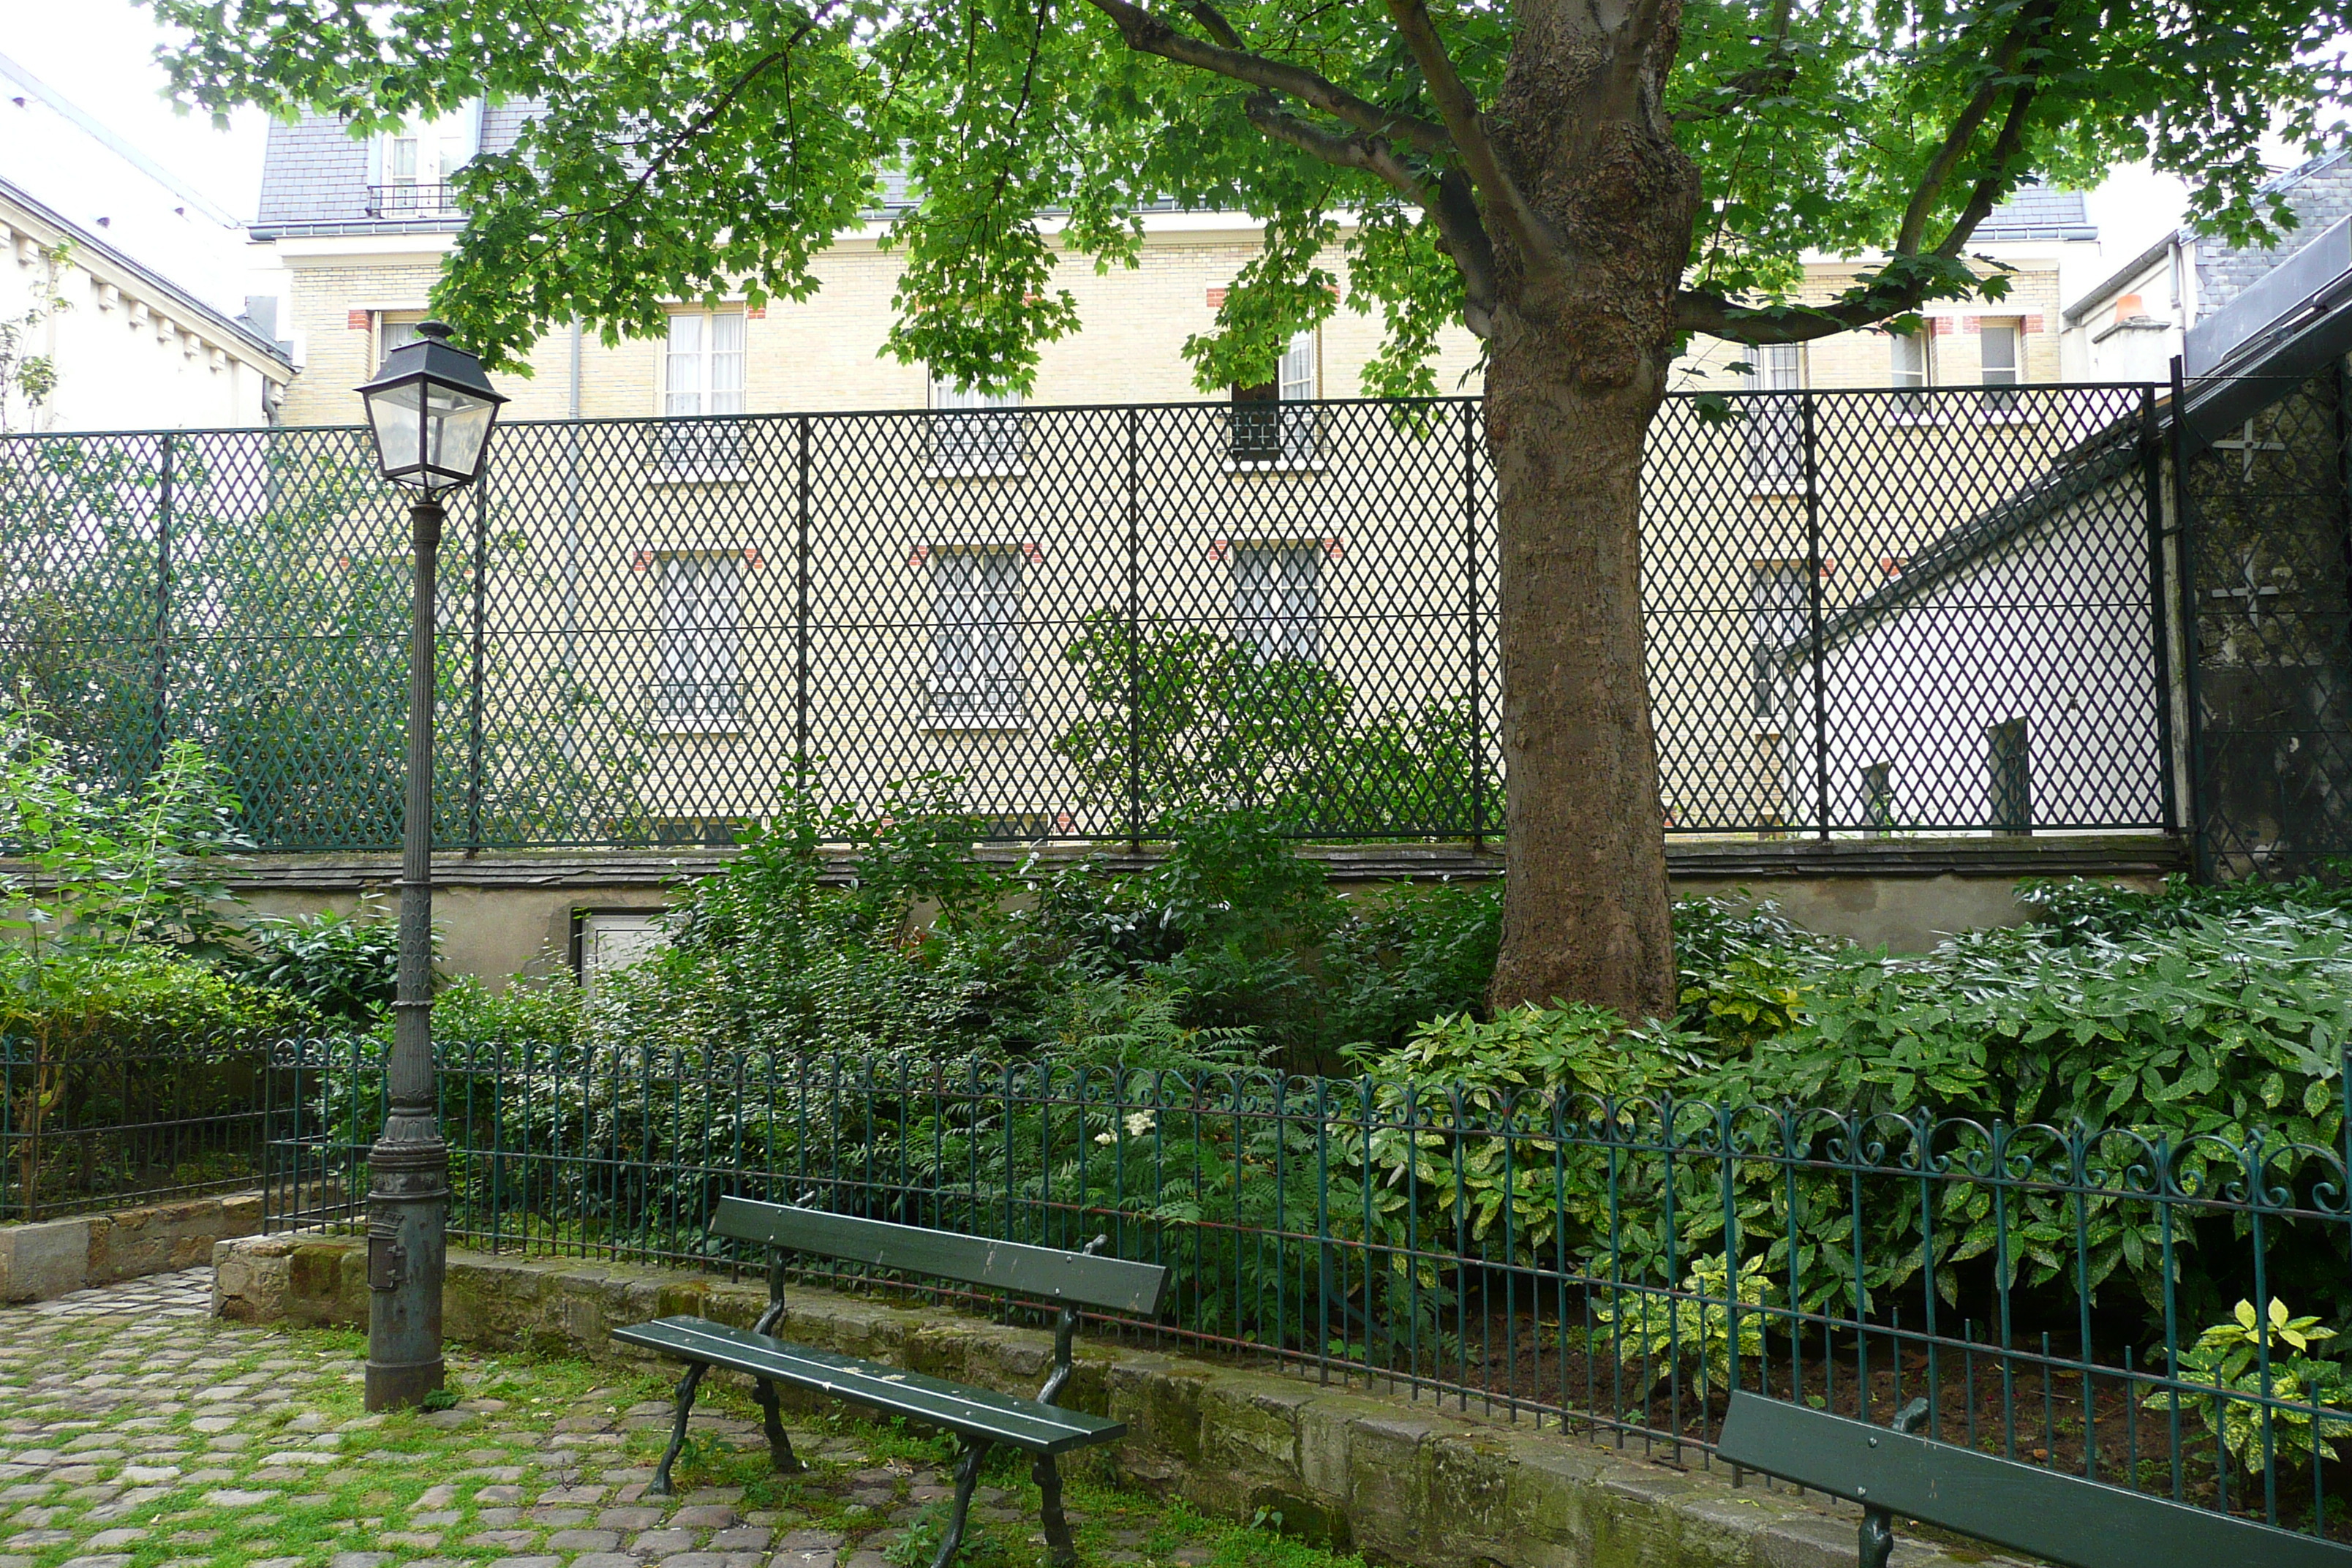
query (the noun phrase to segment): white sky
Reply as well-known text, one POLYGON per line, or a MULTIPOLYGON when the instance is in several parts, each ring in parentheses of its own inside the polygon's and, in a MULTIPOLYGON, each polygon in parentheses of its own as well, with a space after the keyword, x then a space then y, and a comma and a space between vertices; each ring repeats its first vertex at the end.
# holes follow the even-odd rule
MULTIPOLYGON (((165 35, 151 13, 121 0, 0 0, 0 55, 5 56, 163 170, 176 184, 241 223, 252 217, 257 195, 266 118, 256 110, 242 110, 224 132, 198 115, 177 115, 163 96, 167 81, 152 53, 165 35)), ((233 316, 240 304, 247 262, 241 233, 213 220, 170 185, 156 183, 49 109, 14 80, 0 75, 0 173, 69 219, 233 316)))
MULTIPOLYGON (((200 117, 177 115, 163 97, 166 79, 152 56, 165 34, 151 12, 123 0, 0 0, 0 50, 208 202, 243 222, 255 214, 266 121, 257 110, 240 110, 225 131, 200 117)), ((20 109, 13 100, 23 89, 0 79, 0 174, 31 190, 36 196, 210 301, 236 310, 247 267, 236 235, 195 215, 175 212, 185 202, 136 173, 37 103, 20 109)), ((2120 266, 2179 221, 2183 195, 2179 181, 2127 167, 2089 197, 2090 218, 2100 226, 2104 267, 2120 266)))

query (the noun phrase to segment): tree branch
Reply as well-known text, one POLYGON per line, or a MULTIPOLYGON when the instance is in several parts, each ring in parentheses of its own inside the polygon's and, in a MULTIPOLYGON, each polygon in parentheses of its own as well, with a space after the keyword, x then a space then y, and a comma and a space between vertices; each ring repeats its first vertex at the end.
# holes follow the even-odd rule
POLYGON ((1956 120, 1919 180, 1905 213, 1894 248, 1895 254, 1916 254, 1933 209, 1941 199, 1948 181, 2004 91, 2014 91, 2020 84, 2011 79, 2019 58, 2032 36, 2040 32, 2051 15, 2048 0, 2037 0, 2024 9, 1989 62, 1990 72, 1956 120))
POLYGON ((1269 138, 1294 146, 1328 163, 1370 172, 1429 215, 1465 281, 1465 322, 1476 336, 1488 336, 1495 300, 1493 253, 1465 177, 1457 167, 1444 171, 1434 188, 1423 180, 1388 146, 1372 138, 1340 136, 1282 110, 1274 93, 1263 90, 1249 97, 1244 109, 1251 124, 1269 138))
POLYGON ((1088 0, 1115 24, 1130 47, 1249 85, 1286 95, 1328 114, 1360 132, 1400 140, 1426 154, 1442 157, 1455 151, 1446 127, 1412 116, 1383 109, 1348 91, 1316 72, 1226 45, 1206 41, 1180 33, 1165 20, 1129 0, 1088 0))
POLYGON ((1454 68, 1423 0, 1386 0, 1387 7, 1419 67, 1454 146, 1458 152, 1475 188, 1501 218, 1533 270, 1559 268, 1567 260, 1567 247, 1558 234, 1534 209, 1503 163, 1486 131, 1478 104, 1454 68))
POLYGON ((2014 177, 2011 167, 2021 147, 2025 124, 2038 85, 2030 81, 2015 89, 2007 116, 1994 144, 1990 167, 1977 182, 1967 205, 1935 255, 1956 258, 1976 228, 2007 194, 2014 177))

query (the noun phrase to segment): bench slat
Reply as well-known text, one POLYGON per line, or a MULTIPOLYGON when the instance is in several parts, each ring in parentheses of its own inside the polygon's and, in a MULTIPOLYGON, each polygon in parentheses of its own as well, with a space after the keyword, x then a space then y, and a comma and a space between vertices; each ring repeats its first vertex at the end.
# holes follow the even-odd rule
POLYGON ((2209 1568, 2260 1563, 2265 1568, 2352 1568, 2352 1550, 2336 1543, 2017 1462, 1742 1391, 1734 1393, 1716 1449, 1721 1458, 1819 1490, 1927 1521, 2075 1568, 2209 1568))
POLYGON ((710 1228, 719 1235, 792 1250, 1003 1289, 1031 1298, 1148 1315, 1156 1315, 1171 1273, 1162 1266, 1085 1255, 1055 1248, 934 1231, 924 1228, 730 1196, 722 1197, 710 1228))
POLYGON ((683 1360, 705 1362, 908 1417, 968 1436, 982 1437, 1036 1454, 1052 1455, 1117 1439, 1127 1432, 1121 1422, 960 1384, 875 1363, 798 1345, 694 1317, 671 1317, 614 1331, 614 1337, 683 1360))

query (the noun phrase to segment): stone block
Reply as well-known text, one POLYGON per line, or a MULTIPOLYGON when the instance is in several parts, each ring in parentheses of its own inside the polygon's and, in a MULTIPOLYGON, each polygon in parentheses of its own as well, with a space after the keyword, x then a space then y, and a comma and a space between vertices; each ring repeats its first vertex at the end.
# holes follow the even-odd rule
POLYGON ((88 1281, 90 1247, 90 1221, 78 1217, 43 1222, 0 1226, 0 1301, 19 1302, 47 1300, 83 1288, 88 1281))

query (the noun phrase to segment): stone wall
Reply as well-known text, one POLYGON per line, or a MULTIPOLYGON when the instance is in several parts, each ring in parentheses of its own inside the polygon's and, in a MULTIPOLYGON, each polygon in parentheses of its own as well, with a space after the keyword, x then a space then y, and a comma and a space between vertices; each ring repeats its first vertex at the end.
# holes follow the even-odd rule
MULTIPOLYGON (((1696 1451, 1637 1453, 1496 1415, 1443 1408, 1433 1400, 1095 1340, 1082 1342, 1066 1404, 1128 1422, 1129 1436, 1087 1457, 1133 1483, 1228 1518, 1280 1512, 1284 1530, 1358 1551, 1375 1563, 1434 1568, 1852 1568, 1858 1514, 1700 1468, 1696 1451)), ((444 1296, 448 1337, 488 1347, 641 1362, 646 1354, 610 1340, 613 1328, 668 1314, 694 1314, 748 1328, 764 1303, 763 1288, 702 1275, 573 1259, 530 1259, 452 1253, 444 1296)), ((1034 1396, 1051 1361, 1048 1334, 812 1289, 794 1289, 782 1334, 794 1341, 982 1386, 1034 1396)), ((364 1246, 355 1238, 276 1237, 226 1243, 215 1251, 215 1311, 237 1321, 358 1326, 365 1321, 364 1246)), ((1953 1556, 1906 1541, 1894 1560, 1904 1568, 1953 1568, 1983 1555, 1953 1556)))
POLYGON ((262 1228, 262 1198, 258 1191, 204 1197, 115 1212, 0 1226, 0 1302, 47 1300, 80 1289, 198 1266, 223 1239, 253 1236, 262 1228))

